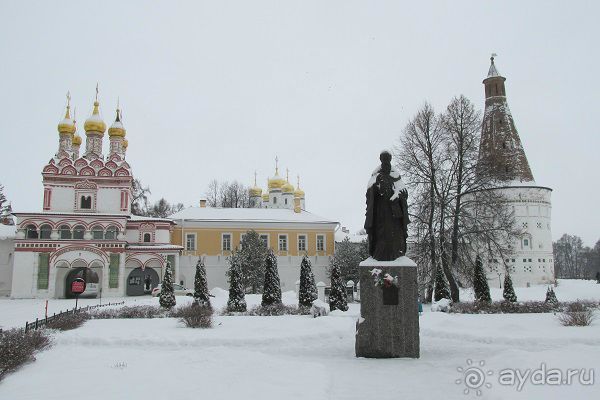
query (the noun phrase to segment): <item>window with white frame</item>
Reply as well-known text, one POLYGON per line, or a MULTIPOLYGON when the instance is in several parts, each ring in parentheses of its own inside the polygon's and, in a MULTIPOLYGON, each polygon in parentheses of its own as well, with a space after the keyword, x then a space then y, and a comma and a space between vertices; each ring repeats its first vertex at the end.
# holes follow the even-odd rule
POLYGON ((186 251, 195 251, 196 249, 196 234, 194 233, 187 233, 185 236, 186 240, 185 247, 186 251))
POLYGON ((223 233, 222 236, 222 251, 231 251, 231 245, 232 235, 229 233, 223 233))
POLYGON ((260 238, 263 243, 265 246, 265 247, 269 248, 269 235, 267 234, 260 234, 260 238))
POLYGON ((317 235, 316 238, 316 250, 319 251, 324 251, 325 249, 325 236, 323 235, 317 235))
POLYGON ((280 234, 279 237, 278 241, 279 245, 279 251, 287 251, 288 249, 287 235, 283 234, 280 234))
POLYGON ((307 239, 306 235, 302 234, 303 235, 298 235, 298 251, 303 252, 305 252, 307 249, 307 239))

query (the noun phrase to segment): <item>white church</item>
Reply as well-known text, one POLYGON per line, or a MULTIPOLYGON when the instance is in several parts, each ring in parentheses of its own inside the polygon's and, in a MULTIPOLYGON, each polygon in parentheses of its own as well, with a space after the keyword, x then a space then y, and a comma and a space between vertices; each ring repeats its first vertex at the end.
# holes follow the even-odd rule
POLYGON ((118 106, 115 120, 108 130, 109 146, 107 152, 102 151, 106 125, 100 114, 97 92, 92 114, 84 123, 86 139, 85 147, 80 155, 81 138, 77 133, 77 125, 70 115, 70 100, 69 95, 64 119, 58 124, 59 142, 58 151, 42 169, 43 193, 42 212, 14 212, 17 219, 12 266, 0 280, 11 280, 10 297, 15 298, 59 298, 72 297, 69 284, 77 277, 83 277, 88 282, 84 296, 118 296, 148 294, 161 280, 167 261, 171 263, 177 278, 180 246, 170 245, 170 233, 174 224, 171 220, 132 216, 131 211, 132 184, 133 180, 131 168, 125 158, 128 142, 118 106))

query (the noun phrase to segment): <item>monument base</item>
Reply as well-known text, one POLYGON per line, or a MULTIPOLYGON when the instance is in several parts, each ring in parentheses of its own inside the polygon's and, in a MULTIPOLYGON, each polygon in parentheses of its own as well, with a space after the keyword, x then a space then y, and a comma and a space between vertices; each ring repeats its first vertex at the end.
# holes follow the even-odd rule
POLYGON ((359 268, 361 299, 361 316, 356 326, 356 334, 355 351, 357 357, 376 358, 420 358, 417 271, 416 264, 410 259, 404 256, 392 261, 378 261, 370 258, 360 263, 359 268), (375 283, 372 273, 373 269, 381 270, 381 280, 387 273, 394 279, 393 283, 388 283, 381 281, 379 285, 375 283))

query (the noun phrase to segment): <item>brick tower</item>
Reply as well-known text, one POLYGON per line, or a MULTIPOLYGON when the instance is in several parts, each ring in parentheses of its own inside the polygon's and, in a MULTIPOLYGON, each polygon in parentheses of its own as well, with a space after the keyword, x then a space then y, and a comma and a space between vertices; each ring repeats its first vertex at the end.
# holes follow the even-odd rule
POLYGON ((494 56, 491 56, 491 63, 487 77, 483 82, 485 86, 485 110, 483 119, 479 159, 479 173, 491 174, 497 180, 503 182, 511 181, 522 182, 533 182, 534 179, 508 104, 506 96, 505 83, 506 78, 500 75, 494 63, 494 56))

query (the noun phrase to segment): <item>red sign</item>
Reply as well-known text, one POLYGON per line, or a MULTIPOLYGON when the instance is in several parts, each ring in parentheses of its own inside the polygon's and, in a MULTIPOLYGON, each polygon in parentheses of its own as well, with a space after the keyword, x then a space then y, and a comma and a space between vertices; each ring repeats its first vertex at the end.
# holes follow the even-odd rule
POLYGON ((85 291, 86 283, 84 279, 80 278, 76 278, 71 284, 71 292, 74 294, 78 295, 84 292, 85 291))

